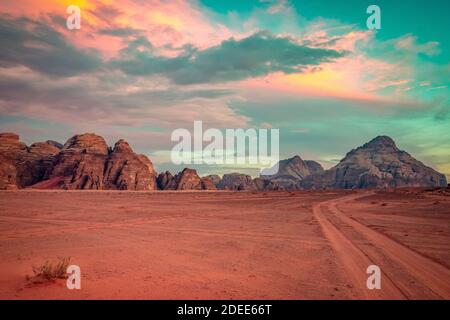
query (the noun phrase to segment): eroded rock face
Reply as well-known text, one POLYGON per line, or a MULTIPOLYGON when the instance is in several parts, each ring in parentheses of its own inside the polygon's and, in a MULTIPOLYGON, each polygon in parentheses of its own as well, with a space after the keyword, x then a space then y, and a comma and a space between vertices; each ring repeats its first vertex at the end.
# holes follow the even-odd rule
POLYGON ((301 187, 307 189, 316 188, 342 188, 346 189, 359 188, 414 187, 444 187, 447 185, 445 176, 426 166, 422 163, 414 158, 406 152, 398 149, 395 143, 390 137, 384 136, 379 136, 360 147, 351 151, 342 159, 338 165, 320 174, 313 175, 303 180, 300 184, 301 187))
POLYGON ((176 185, 176 190, 202 190, 202 182, 196 171, 197 170, 186 168, 181 172, 174 176, 174 178, 176 185))
POLYGON ((254 178, 253 181, 256 186, 258 191, 271 191, 284 190, 283 187, 282 187, 275 182, 273 182, 273 181, 260 178, 254 178))
POLYGON ((55 147, 60 150, 63 148, 63 144, 60 143, 56 141, 52 140, 47 140, 46 143, 47 144, 51 145, 55 147))
POLYGON ((14 190, 18 188, 17 181, 17 172, 16 167, 13 163, 13 162, 0 156, 0 190, 14 190))
POLYGON ((258 189, 257 185, 256 185, 251 176, 244 174, 236 173, 227 174, 223 175, 222 179, 218 185, 218 189, 224 190, 245 191, 257 191, 258 189))
POLYGON ((115 145, 112 152, 107 159, 103 181, 104 187, 106 189, 131 190, 157 190, 156 173, 150 160, 144 155, 139 155, 135 154, 127 142, 123 140, 119 140, 115 145))
POLYGON ((46 142, 41 142, 35 143, 29 147, 20 141, 18 135, 11 133, 0 133, 0 189, 10 189, 23 188, 38 182, 43 179, 47 170, 52 166, 53 158, 60 150, 56 147, 46 142))
POLYGON ((154 190, 157 188, 156 181, 156 173, 151 162, 146 156, 135 154, 127 142, 123 140, 119 140, 111 151, 102 137, 91 133, 76 135, 67 141, 60 152, 55 158, 53 166, 46 176, 48 180, 56 181, 55 178, 60 177, 60 187, 66 189, 83 189, 138 190, 154 190))
POLYGON ((300 158, 301 157, 297 155, 291 158, 279 161, 278 166, 278 172, 274 174, 267 175, 266 172, 273 172, 274 168, 267 170, 263 170, 263 171, 260 177, 263 179, 272 181, 274 185, 287 190, 297 189, 297 184, 306 177, 312 174, 315 174, 323 172, 322 166, 318 163, 314 161, 310 160, 305 161, 300 158))
POLYGON ((53 179, 60 176, 62 182, 60 187, 66 189, 104 189, 103 181, 104 177, 105 165, 109 155, 109 149, 104 139, 100 136, 90 133, 76 135, 71 138, 64 144, 63 148, 55 158, 53 166, 46 176, 47 179, 53 179))
POLYGON ((321 164, 315 161, 311 160, 304 160, 304 162, 308 168, 311 175, 312 174, 318 174, 324 172, 324 169, 321 164))
POLYGON ((158 189, 163 190, 176 190, 176 183, 175 183, 173 175, 168 171, 164 172, 163 172, 158 175, 157 180, 158 189))
POLYGON ((47 171, 52 167, 54 158, 61 150, 54 145, 47 142, 38 142, 32 144, 29 148, 21 163, 18 167, 18 173, 19 187, 22 188, 32 185, 43 180, 47 171))
POLYGON ((200 178, 196 170, 187 168, 186 168, 174 176, 168 171, 159 174, 157 180, 158 188, 162 190, 217 190, 211 178, 207 177, 200 178))
POLYGON ((222 178, 218 175, 208 175, 207 177, 211 179, 215 186, 217 188, 222 178))
POLYGON ((217 188, 213 180, 210 176, 205 176, 207 177, 202 177, 201 180, 202 190, 217 190, 217 188))
POLYGON ((1 133, 0 136, 0 189, 17 189, 18 185, 17 172, 16 166, 19 161, 19 153, 26 152, 26 146, 20 144, 19 137, 18 135, 11 133, 1 133))

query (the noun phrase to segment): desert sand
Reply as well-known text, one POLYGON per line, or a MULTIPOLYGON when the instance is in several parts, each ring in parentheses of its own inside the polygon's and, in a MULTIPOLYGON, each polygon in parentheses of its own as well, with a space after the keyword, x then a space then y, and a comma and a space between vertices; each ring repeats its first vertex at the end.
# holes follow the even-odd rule
POLYGON ((46 191, 38 190, 0 191, 0 299, 450 299, 450 198, 447 193, 410 189, 390 191, 205 192, 46 191), (68 290, 64 279, 34 285, 25 279, 32 274, 32 267, 59 256, 71 256, 71 263, 81 267, 81 290, 68 290), (378 265, 382 270, 381 290, 368 290, 366 268, 373 264, 378 265))

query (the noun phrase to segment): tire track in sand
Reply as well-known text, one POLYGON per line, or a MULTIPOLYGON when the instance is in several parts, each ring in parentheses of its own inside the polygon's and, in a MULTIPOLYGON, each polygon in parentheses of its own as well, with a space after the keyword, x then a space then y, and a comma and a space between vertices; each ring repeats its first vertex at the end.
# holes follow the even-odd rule
POLYGON ((417 294, 409 283, 403 283, 406 278, 398 277, 400 269, 411 275, 417 284, 428 288, 439 298, 450 299, 450 270, 444 266, 414 251, 400 243, 345 215, 336 205, 365 196, 371 193, 362 194, 352 195, 316 204, 313 208, 314 216, 320 224, 324 233, 342 264, 346 273, 356 290, 362 297, 370 299, 380 298, 384 299, 395 298, 416 298, 417 294), (367 275, 366 268, 371 264, 377 264, 377 259, 373 251, 365 250, 342 232, 339 228, 328 219, 324 213, 324 209, 328 210, 345 225, 363 237, 370 246, 374 247, 394 263, 379 265, 382 271, 382 290, 369 290, 366 286, 367 275))

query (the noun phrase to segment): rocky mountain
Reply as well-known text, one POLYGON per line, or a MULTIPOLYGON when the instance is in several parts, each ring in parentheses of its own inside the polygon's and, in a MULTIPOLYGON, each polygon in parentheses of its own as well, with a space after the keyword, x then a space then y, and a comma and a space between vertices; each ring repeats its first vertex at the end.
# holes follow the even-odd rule
POLYGON ((206 176, 201 178, 202 188, 202 190, 217 190, 216 184, 214 182, 213 178, 209 176, 206 176))
POLYGON ((28 146, 19 140, 19 136, 13 133, 0 133, 0 189, 13 189, 29 187, 48 189, 60 188, 65 189, 152 190, 211 190, 260 191, 307 189, 341 188, 434 187, 447 187, 447 182, 445 176, 426 166, 404 151, 398 149, 393 140, 386 136, 380 136, 358 148, 351 151, 334 167, 325 171, 319 163, 309 160, 303 160, 298 156, 279 161, 279 171, 272 175, 262 174, 260 178, 253 179, 249 175, 237 173, 225 174, 221 179, 217 174, 200 178, 195 169, 186 168, 174 176, 168 171, 157 175, 149 158, 135 153, 126 141, 120 140, 111 149, 102 137, 91 133, 75 135, 62 145, 54 141, 38 142, 28 146))
POLYGON ((278 166, 278 173, 270 175, 264 174, 267 172, 271 172, 275 171, 276 166, 268 170, 263 170, 260 176, 262 179, 269 180, 273 183, 285 189, 296 189, 299 182, 309 175, 314 174, 318 174, 324 171, 323 167, 318 163, 314 161, 310 160, 302 160, 300 156, 297 155, 291 158, 279 161, 278 166))
POLYGON ((221 190, 247 191, 257 191, 258 187, 253 180, 251 176, 244 174, 236 173, 227 174, 223 175, 222 179, 218 184, 217 188, 221 190))
POLYGON ((121 139, 112 150, 108 147, 104 139, 97 135, 88 133, 74 136, 63 145, 55 141, 37 142, 28 147, 20 141, 18 135, 9 133, 0 134, 0 189, 22 188, 32 186, 38 188, 88 189, 152 190, 156 189, 156 173, 151 162, 146 156, 135 154, 127 143, 121 139))
POLYGON ((186 168, 174 176, 168 171, 158 174, 157 182, 159 189, 164 190, 217 190, 211 178, 207 177, 200 178, 196 170, 187 168, 186 168))
POLYGON ((103 181, 105 169, 105 165, 109 157, 109 149, 104 139, 97 135, 90 133, 75 135, 66 142, 58 155, 56 155, 52 168, 46 173, 46 179, 60 179, 59 186, 64 189, 104 189, 104 183, 103 181))
POLYGON ((59 148, 53 144, 48 142, 37 142, 28 147, 20 141, 18 135, 11 133, 0 133, 0 189, 11 189, 22 188, 31 185, 40 181, 44 178, 46 171, 52 166, 53 156, 60 152, 59 148))
POLYGON ((108 189, 131 190, 153 190, 157 189, 156 180, 156 173, 151 162, 146 156, 135 154, 127 142, 121 139, 117 142, 112 150, 108 147, 105 141, 102 137, 91 133, 76 135, 68 140, 55 158, 52 168, 48 172, 46 178, 51 179, 60 178, 60 187, 66 189, 108 189))
POLYGON ((355 188, 375 188, 398 187, 445 187, 447 184, 445 176, 431 168, 426 166, 406 152, 398 149, 395 143, 390 137, 384 136, 379 136, 360 147, 351 151, 334 167, 322 173, 311 175, 300 182, 300 187, 305 189, 336 188, 350 189, 355 188))
POLYGON ((152 163, 149 158, 144 155, 139 155, 135 154, 127 142, 123 140, 119 140, 115 145, 107 160, 104 175, 103 182, 106 189, 135 190, 153 190, 157 189, 156 174, 152 163))
POLYGON ((284 190, 284 188, 282 186, 277 183, 273 181, 260 178, 254 178, 253 181, 258 191, 273 191, 284 190))
POLYGON ((220 182, 222 178, 218 175, 208 175, 207 177, 211 179, 217 189, 219 182, 220 182))
POLYGON ((321 164, 315 161, 311 160, 304 160, 304 162, 309 170, 310 174, 316 174, 321 173, 325 170, 324 169, 321 164))
POLYGON ((184 170, 174 176, 174 180, 176 184, 176 190, 202 190, 202 182, 196 171, 197 170, 191 169, 185 168, 184 170))
POLYGON ((176 186, 175 181, 173 176, 169 171, 165 171, 165 172, 160 173, 157 178, 157 183, 158 189, 163 190, 176 190, 176 186))

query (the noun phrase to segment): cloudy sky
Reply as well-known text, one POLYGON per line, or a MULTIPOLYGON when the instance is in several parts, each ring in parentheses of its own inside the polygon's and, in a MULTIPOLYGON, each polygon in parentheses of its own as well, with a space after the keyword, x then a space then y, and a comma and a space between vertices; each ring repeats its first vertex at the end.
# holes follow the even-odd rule
MULTIPOLYGON (((390 135, 401 148, 450 177, 450 105, 449 96, 450 53, 448 13, 450 9, 450 1, 354 0, 317 1, 259 0, 226 1, 80 0, 0 0, 0 132, 17 132, 26 143, 51 139, 63 142, 75 133, 94 132, 103 136, 110 145, 121 138, 127 139, 137 152, 148 154, 159 170, 172 169, 169 153, 174 144, 170 140, 170 133, 177 128, 192 129, 194 120, 202 120, 205 127, 224 128, 280 128, 281 158, 299 154, 302 158, 318 160, 326 167, 334 165, 351 149, 379 135, 390 135), (381 9, 381 30, 371 31, 366 27, 367 7, 376 3, 381 9), (77 4, 81 10, 81 30, 66 29, 66 7, 77 4)), ((200 167, 201 173, 206 174, 218 168, 200 167)), ((234 172, 241 168, 225 168, 234 172)))

